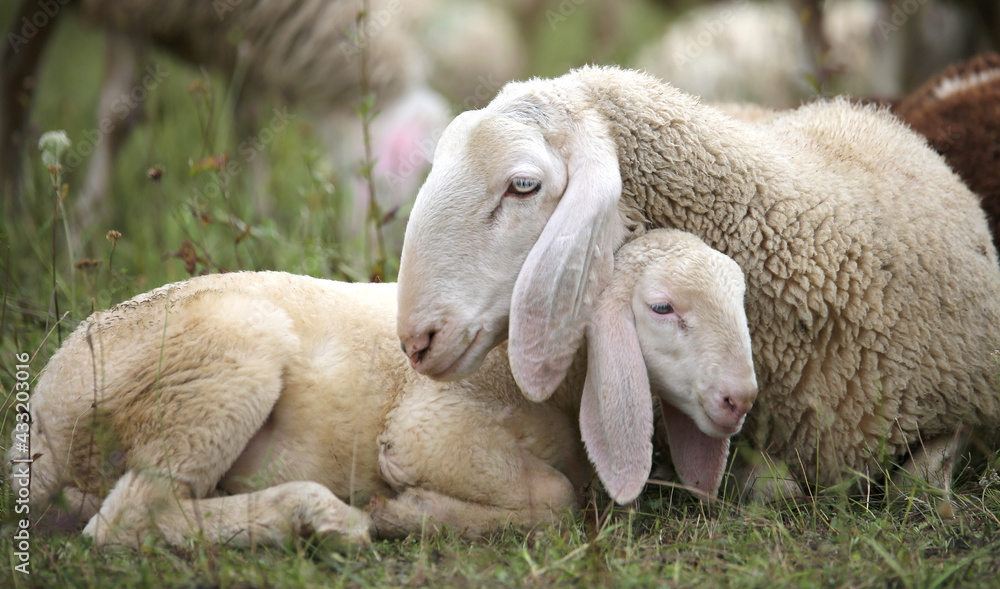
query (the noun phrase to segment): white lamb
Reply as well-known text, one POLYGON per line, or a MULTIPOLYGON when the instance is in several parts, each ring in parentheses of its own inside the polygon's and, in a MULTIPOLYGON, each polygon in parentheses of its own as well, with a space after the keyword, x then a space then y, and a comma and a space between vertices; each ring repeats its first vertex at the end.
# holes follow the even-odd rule
MULTIPOLYGON (((558 78, 509 84, 485 109, 460 114, 445 131, 407 227, 400 271, 399 335, 416 370, 438 379, 458 378, 475 370, 488 349, 506 339, 513 373, 528 397, 541 400, 561 381, 591 315, 591 304, 611 276, 612 252, 631 236, 653 227, 673 227, 692 232, 739 263, 747 276, 747 312, 761 394, 745 430, 755 448, 787 459, 797 480, 826 486, 839 481, 845 469, 876 475, 888 460, 927 450, 935 471, 953 449, 950 441, 957 430, 972 430, 992 444, 1000 431, 1000 390, 994 353, 1000 346, 1000 268, 978 200, 923 139, 886 112, 840 100, 819 102, 752 122, 737 120, 648 75, 622 69, 587 67, 558 78)), ((947 481, 947 472, 927 476, 947 481)))
MULTIPOLYGON (((40 515, 61 490, 68 500, 62 511, 90 520, 84 531, 99 543, 139 544, 151 532, 176 545, 195 533, 240 544, 280 541, 295 533, 342 534, 356 542, 418 530, 426 517, 473 535, 510 523, 528 525, 553 519, 576 505, 591 474, 576 425, 578 412, 588 450, 613 497, 628 501, 637 495, 650 471, 653 421, 651 389, 662 402, 674 461, 681 480, 703 495, 715 494, 725 465, 730 435, 738 431, 757 393, 743 302, 744 282, 737 264, 687 233, 662 230, 621 250, 619 271, 589 333, 589 359, 579 355, 569 377, 545 404, 527 401, 515 384, 502 349, 488 355, 481 370, 467 380, 439 384, 410 370, 395 337, 396 285, 346 284, 275 272, 210 275, 162 287, 92 316, 74 332, 43 371, 31 400, 32 512, 40 515), (374 494, 371 516, 354 506, 374 494)), ((12 449, 11 459, 28 458, 12 449)))

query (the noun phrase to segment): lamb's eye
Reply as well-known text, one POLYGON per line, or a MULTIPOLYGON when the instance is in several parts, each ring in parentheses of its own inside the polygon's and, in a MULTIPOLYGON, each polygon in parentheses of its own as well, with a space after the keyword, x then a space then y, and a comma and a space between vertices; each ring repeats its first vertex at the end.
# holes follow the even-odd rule
POLYGON ((537 192, 540 188, 541 182, 533 179, 522 177, 516 177, 512 179, 507 191, 507 195, 520 196, 520 197, 529 196, 537 192))
POLYGON ((661 315, 667 315, 673 313, 674 309, 670 303, 658 303, 650 305, 650 309, 655 313, 661 315))

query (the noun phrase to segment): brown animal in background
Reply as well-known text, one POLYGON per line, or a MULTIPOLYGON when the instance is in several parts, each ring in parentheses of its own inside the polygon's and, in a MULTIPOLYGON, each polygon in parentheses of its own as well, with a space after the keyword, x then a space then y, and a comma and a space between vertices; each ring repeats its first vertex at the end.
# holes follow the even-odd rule
POLYGON ((988 217, 995 244, 1000 248, 1000 55, 989 52, 950 66, 926 82, 915 91, 892 107, 894 113, 927 138, 933 148, 944 157, 949 165, 980 198, 982 206, 988 217))

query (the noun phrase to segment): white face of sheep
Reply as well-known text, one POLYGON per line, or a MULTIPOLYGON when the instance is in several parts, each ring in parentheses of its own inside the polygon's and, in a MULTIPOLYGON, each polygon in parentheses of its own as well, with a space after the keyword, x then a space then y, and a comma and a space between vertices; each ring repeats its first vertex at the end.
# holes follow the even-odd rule
POLYGON ((662 400, 691 417, 700 430, 718 438, 732 436, 741 429, 745 417, 756 397, 756 384, 749 331, 743 304, 745 287, 742 271, 733 260, 710 249, 711 255, 697 258, 671 258, 651 263, 644 270, 636 286, 631 303, 637 333, 652 389, 662 400))
POLYGON ((622 188, 615 149, 596 123, 584 117, 562 125, 551 122, 566 113, 546 112, 542 102, 516 90, 527 83, 506 87, 507 99, 498 99, 482 110, 463 113, 450 124, 439 142, 430 173, 417 198, 406 232, 399 276, 398 334, 415 370, 437 379, 456 379, 472 374, 492 347, 507 338, 509 324, 511 366, 519 385, 529 398, 542 401, 560 384, 580 343, 593 300, 610 276, 613 249, 625 238, 615 213, 622 188))
POLYGON ((715 251, 690 234, 672 230, 656 230, 625 245, 616 256, 614 276, 594 308, 592 321, 587 328, 588 370, 581 408, 581 429, 590 457, 610 494, 621 502, 633 499, 641 489, 651 465, 652 406, 650 393, 660 398, 673 464, 682 481, 708 497, 716 492, 726 465, 730 436, 738 432, 757 395, 749 332, 743 304, 745 283, 741 268, 731 259, 715 251))

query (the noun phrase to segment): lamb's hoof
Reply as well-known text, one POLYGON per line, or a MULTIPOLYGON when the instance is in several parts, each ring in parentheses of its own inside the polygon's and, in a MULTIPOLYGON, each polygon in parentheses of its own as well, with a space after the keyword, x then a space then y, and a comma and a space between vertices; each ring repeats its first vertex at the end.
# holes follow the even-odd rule
POLYGON ((323 546, 337 552, 347 552, 358 549, 371 547, 371 535, 375 528, 371 518, 368 514, 352 507, 345 523, 343 516, 337 517, 322 518, 313 525, 304 525, 299 532, 301 536, 317 538, 323 546))
POLYGON ((396 506, 396 501, 375 493, 371 498, 367 506, 367 510, 371 515, 375 528, 374 535, 380 539, 398 539, 406 536, 407 531, 404 525, 402 525, 402 520, 394 510, 396 506))
POLYGON ((98 522, 99 515, 95 515, 87 524, 82 531, 82 535, 87 538, 90 538, 94 547, 102 547, 106 542, 106 527, 102 522, 98 522))
POLYGON ((83 536, 91 539, 93 548, 101 550, 138 550, 142 544, 142 540, 137 532, 132 534, 122 533, 120 529, 114 531, 99 513, 92 517, 82 532, 83 536))

